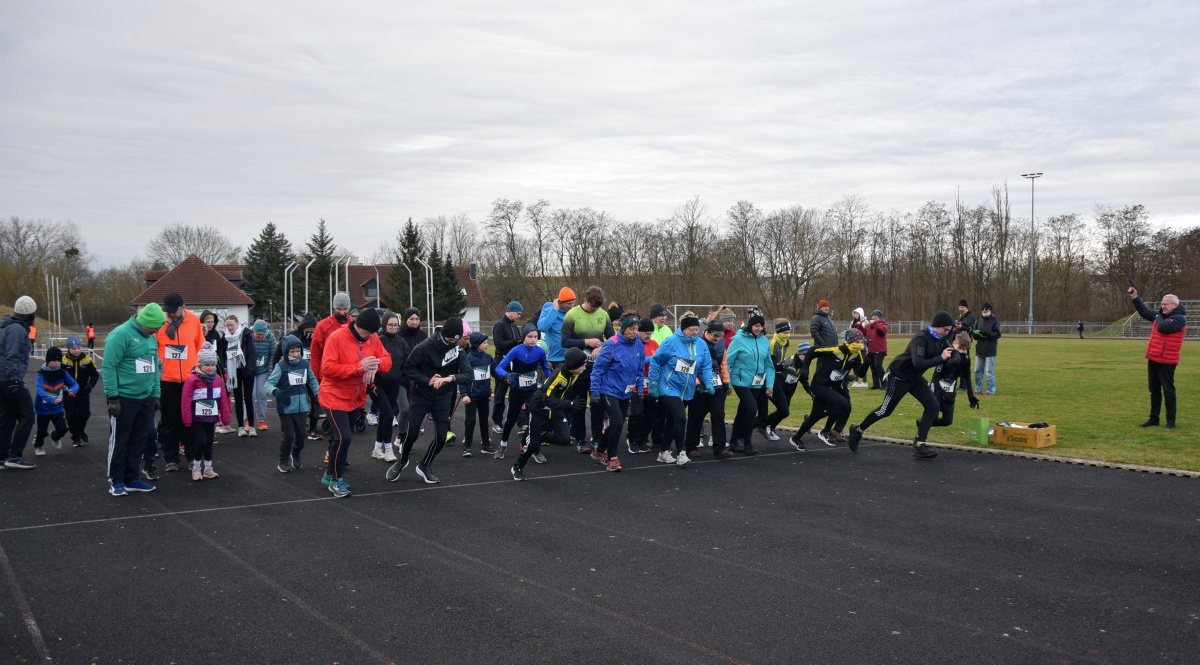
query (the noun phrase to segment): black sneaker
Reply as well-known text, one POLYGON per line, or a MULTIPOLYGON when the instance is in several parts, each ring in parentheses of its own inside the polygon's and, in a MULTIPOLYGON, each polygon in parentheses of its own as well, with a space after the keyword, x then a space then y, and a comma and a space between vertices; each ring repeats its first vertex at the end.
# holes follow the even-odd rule
POLYGON ((1167 421, 1165 425, 1164 426, 1165 429, 1172 430, 1176 429, 1176 426, 1174 421, 1167 421))
POLYGON ((521 481, 527 480, 522 467, 514 465, 509 469, 514 480, 521 481))
POLYGON ((492 454, 495 452, 495 448, 488 443, 483 443, 480 447, 480 452, 484 454, 492 454))
POLYGON ((1152 418, 1139 425, 1144 428, 1159 426, 1159 420, 1152 418))
POLYGON ((798 451, 806 451, 806 448, 803 442, 799 432, 798 432, 788 439, 789 441, 794 448, 798 451))
POLYGON ((293 451, 290 456, 290 464, 292 469, 298 470, 302 468, 301 456, 299 451, 293 451))
POLYGON ((175 472, 179 471, 179 464, 176 462, 168 462, 165 467, 165 471, 170 472, 175 472))
POLYGON ((930 460, 935 458, 939 455, 931 449, 924 443, 920 443, 915 445, 913 453, 914 458, 919 459, 930 460))
POLYGON ((277 470, 281 473, 289 473, 291 470, 290 465, 288 461, 280 461, 277 465, 277 470))
POLYGON ((419 464, 416 468, 416 473, 428 484, 437 484, 441 481, 435 476, 431 470, 419 464))
POLYGON ((472 453, 470 448, 465 448, 461 457, 468 458, 472 457, 472 453))
POLYGON ((743 447, 743 453, 747 456, 754 456, 759 454, 759 451, 752 446, 748 445, 743 447))
POLYGON ((731 444, 729 448, 732 452, 744 452, 744 445, 739 441, 731 444))
POLYGON ((856 424, 852 424, 850 427, 850 431, 848 439, 848 446, 851 452, 857 452, 863 433, 860 427, 856 424))
POLYGON ((727 459, 733 457, 733 453, 728 450, 723 450, 714 453, 714 459, 720 460, 723 459, 727 459))
POLYGON ((399 479, 401 473, 409 464, 408 458, 402 457, 390 466, 386 473, 386 479, 391 482, 394 482, 399 479))
POLYGON ((142 473, 145 479, 149 481, 156 481, 160 479, 155 470, 154 467, 147 467, 143 469, 142 473))

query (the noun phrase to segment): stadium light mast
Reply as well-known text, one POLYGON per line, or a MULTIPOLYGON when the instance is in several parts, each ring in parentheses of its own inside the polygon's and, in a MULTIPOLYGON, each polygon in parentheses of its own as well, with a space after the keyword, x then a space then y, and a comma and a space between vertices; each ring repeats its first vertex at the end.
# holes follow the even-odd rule
POLYGON ((1033 299, 1034 279, 1035 239, 1034 209, 1035 191, 1035 180, 1043 175, 1041 172, 1022 174, 1022 177, 1030 180, 1031 186, 1031 236, 1030 240, 1031 244, 1030 267, 1029 298, 1028 334, 1033 335, 1034 329, 1033 299))

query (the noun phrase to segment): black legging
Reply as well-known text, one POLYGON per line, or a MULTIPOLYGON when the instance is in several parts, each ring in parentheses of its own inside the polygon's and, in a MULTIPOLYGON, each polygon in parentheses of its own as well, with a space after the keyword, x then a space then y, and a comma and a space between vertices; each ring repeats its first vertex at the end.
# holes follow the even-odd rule
POLYGON ((353 429, 350 422, 350 412, 330 409, 326 408, 326 412, 331 426, 330 432, 331 436, 328 446, 329 452, 326 473, 335 480, 339 479, 343 476, 347 461, 348 449, 353 437, 353 429))
MULTIPOLYGON (((508 399, 507 414, 502 434, 501 443, 507 443, 514 428, 518 423, 522 411, 525 404, 532 395, 534 391, 528 390, 509 389, 508 394, 508 399)), ((596 409, 597 403, 593 402, 593 409, 596 409)))
POLYGON ((738 406, 732 430, 731 441, 741 441, 747 449, 753 449, 753 433, 756 422, 756 415, 758 411, 758 393, 765 392, 760 389, 741 386, 735 386, 734 390, 739 400, 738 406))
POLYGON ((253 399, 254 377, 245 378, 238 375, 237 380, 237 386, 230 389, 234 399, 234 413, 237 417, 237 421, 230 424, 236 428, 247 424, 253 425, 253 399))
POLYGON ((625 419, 629 411, 631 399, 621 399, 608 395, 599 395, 610 423, 600 439, 599 452, 604 453, 612 457, 618 455, 620 449, 619 442, 625 419))
POLYGON ((726 448, 725 403, 725 387, 715 388, 714 393, 708 394, 698 390, 692 400, 688 400, 688 419, 685 438, 686 448, 689 453, 697 449, 699 445, 701 431, 705 417, 709 417, 711 424, 710 440, 712 444, 714 454, 718 454, 726 448))
MULTIPOLYGON (((592 442, 599 442, 603 429, 603 422, 605 414, 604 408, 598 400, 593 400, 589 409, 584 408, 588 404, 592 370, 593 365, 589 364, 587 369, 575 381, 574 390, 578 391, 575 400, 575 409, 571 416, 571 435, 575 441, 587 441, 587 423, 590 418, 592 442), (584 414, 587 410, 591 414, 584 414)), ((511 415, 513 409, 510 402, 509 410, 511 415)))
POLYGON ((790 402, 795 390, 795 383, 790 384, 786 383, 786 373, 782 372, 775 373, 774 389, 769 401, 776 407, 776 411, 767 418, 766 425, 774 430, 790 413, 790 402))
POLYGON ((448 395, 439 393, 432 401, 425 398, 417 399, 412 402, 409 414, 409 429, 402 447, 401 457, 406 461, 420 433, 420 429, 427 414, 434 423, 434 435, 420 464, 428 468, 445 445, 446 436, 449 430, 453 407, 455 400, 452 392, 448 395))
POLYGON ((670 429, 663 438, 661 446, 662 451, 669 451, 673 441, 677 452, 685 452, 686 418, 684 403, 680 396, 659 396, 658 403, 659 411, 666 414, 670 420, 670 429))
POLYGON ((929 427, 937 417, 940 406, 931 389, 924 379, 910 380, 903 380, 892 377, 889 381, 883 402, 878 408, 870 412, 859 427, 864 431, 870 426, 876 422, 891 415, 899 402, 906 394, 911 394, 924 406, 924 411, 918 423, 917 442, 924 442, 928 434, 929 427))
POLYGON ((954 410, 956 400, 956 396, 954 392, 943 392, 935 389, 934 394, 940 405, 940 411, 938 417, 931 423, 930 427, 945 427, 953 424, 954 410))
POLYGON ((465 405, 465 430, 464 447, 469 449, 472 444, 477 423, 480 435, 481 445, 490 447, 490 431, 488 422, 489 400, 486 396, 477 398, 471 398, 470 402, 465 405))
POLYGON ((376 442, 388 444, 393 443, 393 419, 397 417, 398 411, 397 403, 400 389, 399 384, 377 384, 375 386, 375 398, 373 402, 379 411, 376 442))
POLYGON ((830 424, 839 419, 844 420, 849 417, 851 407, 849 397, 841 393, 846 389, 837 389, 823 385, 813 385, 811 388, 813 396, 813 402, 811 410, 808 416, 800 426, 796 436, 799 437, 808 432, 823 418, 829 418, 824 431, 829 432, 830 424))
POLYGON ((832 429, 840 434, 843 432, 852 411, 852 404, 851 395, 849 390, 843 383, 833 389, 846 400, 847 407, 841 415, 835 416, 831 415, 825 426, 824 431, 828 432, 832 429))

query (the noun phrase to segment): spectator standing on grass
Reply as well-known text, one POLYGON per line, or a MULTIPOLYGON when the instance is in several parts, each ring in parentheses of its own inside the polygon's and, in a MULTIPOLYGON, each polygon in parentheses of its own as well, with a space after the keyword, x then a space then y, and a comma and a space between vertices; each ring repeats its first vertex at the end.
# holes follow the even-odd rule
POLYGON ((34 464, 24 460, 22 456, 35 423, 32 398, 24 383, 33 344, 28 334, 35 317, 36 307, 35 301, 30 296, 20 296, 14 306, 14 313, 5 317, 0 323, 0 457, 5 468, 26 469, 35 468, 34 464))
POLYGON ((302 341, 294 335, 287 335, 282 338, 283 359, 277 363, 265 385, 265 391, 274 396, 281 423, 281 440, 277 469, 281 474, 302 468, 301 453, 305 444, 307 419, 312 410, 309 401, 313 395, 319 395, 319 387, 308 360, 303 357, 302 341))
POLYGON ((216 427, 221 424, 228 425, 230 421, 230 403, 227 390, 218 372, 218 355, 212 345, 206 342, 197 354, 196 366, 183 384, 181 411, 184 427, 187 457, 191 462, 191 475, 193 482, 205 479, 216 479, 218 475, 213 468, 213 446, 216 427))
POLYGON ((267 411, 267 395, 265 389, 265 384, 274 367, 277 350, 277 341, 264 320, 260 319, 253 324, 253 337, 255 348, 254 387, 254 411, 258 421, 257 430, 264 431, 269 428, 266 421, 267 411))
POLYGON ((1141 427, 1151 427, 1159 425, 1160 411, 1165 396, 1166 416, 1166 429, 1176 428, 1176 393, 1174 383, 1174 374, 1180 359, 1182 343, 1186 333, 1186 311, 1179 303, 1178 297, 1172 294, 1163 296, 1159 311, 1152 310, 1139 298, 1136 288, 1129 288, 1128 292, 1138 314, 1143 318, 1152 322, 1151 335, 1145 355, 1148 361, 1148 381, 1151 398, 1150 417, 1141 427))
POLYGON ((561 341, 563 348, 580 348, 590 355, 588 366, 577 381, 580 385, 577 394, 578 406, 572 417, 572 432, 578 453, 587 453, 594 449, 602 434, 605 414, 602 406, 592 399, 590 411, 591 439, 588 438, 587 421, 584 408, 589 402, 592 367, 602 342, 614 334, 613 327, 606 310, 602 309, 604 296, 600 287, 594 285, 587 288, 582 303, 572 308, 564 317, 561 330, 561 341))
POLYGON ((875 410, 869 413, 861 425, 851 425, 848 444, 851 451, 856 452, 864 431, 876 422, 890 416, 904 396, 910 394, 920 402, 924 411, 917 423, 917 435, 914 440, 914 458, 930 461, 938 456, 925 443, 930 425, 937 417, 940 406, 923 377, 924 372, 950 358, 953 352, 949 345, 948 335, 954 326, 954 319, 946 311, 939 311, 934 315, 931 325, 911 338, 905 350, 894 357, 889 366, 890 377, 882 404, 875 410))
MULTIPOLYGON (((497 361, 502 358, 522 341, 521 329, 517 324, 523 312, 523 306, 518 301, 510 301, 507 306, 505 314, 494 324, 491 339, 495 349, 494 359, 497 361)), ((494 401, 491 417, 493 430, 499 434, 503 425, 506 401, 509 388, 506 381, 497 381, 495 386, 494 401)), ((491 373, 498 378, 493 366, 491 373)), ((534 322, 535 330, 538 325, 534 322)))
MULTIPOLYGON (((178 293, 171 293, 164 298, 162 309, 167 322, 156 334, 158 349, 162 371, 160 392, 162 397, 158 433, 158 438, 166 472, 179 471, 180 449, 184 444, 181 402, 184 381, 191 375, 196 363, 196 355, 205 341, 203 327, 197 315, 186 308, 183 298, 178 293)), ((153 464, 149 464, 147 470, 150 475, 154 475, 153 464)))
POLYGON ((107 335, 101 373, 110 424, 108 463, 109 493, 114 496, 126 496, 128 492, 148 492, 156 489, 138 477, 141 458, 149 445, 153 445, 155 412, 159 410, 162 366, 155 334, 167 321, 158 303, 150 303, 134 316, 107 335))
POLYGON ((238 437, 257 436, 257 430, 252 426, 253 406, 254 368, 256 363, 256 349, 251 331, 232 314, 225 319, 225 331, 222 335, 225 363, 225 382, 228 391, 233 394, 234 405, 232 414, 238 437))
POLYGON ((67 373, 78 384, 79 388, 76 395, 67 397, 64 401, 64 407, 67 426, 70 432, 74 447, 80 447, 88 441, 86 426, 91 414, 90 407, 90 394, 99 381, 99 373, 90 354, 83 349, 81 341, 72 335, 67 342, 68 352, 63 358, 63 366, 67 373))
POLYGON ((45 362, 35 376, 35 385, 37 396, 34 405, 37 424, 37 430, 34 445, 36 456, 45 456, 44 443, 50 424, 55 426, 54 432, 49 434, 56 449, 61 447, 61 439, 67 434, 68 429, 64 415, 64 400, 77 394, 80 387, 68 374, 62 366, 62 350, 53 345, 47 350, 45 362))
POLYGON ((868 363, 870 367, 872 380, 870 389, 876 390, 881 388, 881 381, 884 374, 883 362, 887 354, 887 335, 889 328, 881 310, 876 309, 872 311, 869 323, 865 325, 863 331, 867 340, 868 363))
MULTIPOLYGON (((955 335, 960 332, 966 332, 970 334, 973 330, 976 324, 976 318, 970 311, 967 299, 960 299, 958 310, 959 310, 959 317, 952 328, 951 332, 951 336, 955 335)), ((969 378, 960 379, 959 390, 966 390, 969 378)), ((970 365, 970 359, 969 354, 964 359, 968 367, 970 365)))
POLYGON ((838 335, 830 314, 830 306, 828 301, 821 299, 810 322, 810 333, 813 339, 812 347, 817 348, 834 347, 838 345, 838 335))
POLYGON ((1078 332, 1080 340, 1084 339, 1084 324, 1082 320, 1078 320, 1078 332))
POLYGON ((548 360, 553 365, 563 362, 566 350, 562 343, 562 326, 567 312, 575 306, 576 294, 571 288, 563 286, 560 290, 556 299, 544 304, 537 321, 537 328, 546 338, 548 360))
MULTIPOLYGON (((986 395, 994 395, 996 391, 995 364, 997 354, 998 340, 1002 336, 1001 325, 993 313, 991 303, 985 302, 982 307, 980 320, 975 321, 973 329, 959 331, 969 333, 976 341, 976 359, 974 371, 974 392, 986 395)), ((963 356, 963 368, 970 368, 969 352, 963 356)))

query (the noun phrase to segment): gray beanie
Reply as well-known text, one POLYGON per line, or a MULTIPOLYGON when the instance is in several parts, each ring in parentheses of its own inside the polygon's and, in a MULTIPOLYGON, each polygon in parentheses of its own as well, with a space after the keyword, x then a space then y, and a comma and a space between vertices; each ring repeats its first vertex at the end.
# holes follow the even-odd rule
POLYGON ((333 298, 333 309, 345 308, 348 309, 352 306, 349 295, 344 292, 337 292, 333 298))

